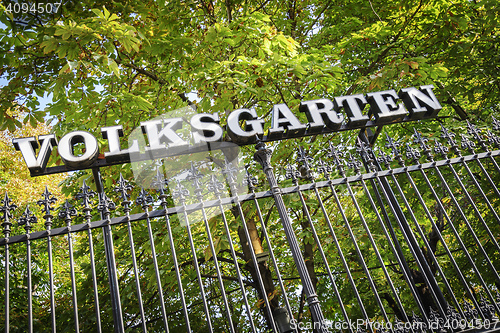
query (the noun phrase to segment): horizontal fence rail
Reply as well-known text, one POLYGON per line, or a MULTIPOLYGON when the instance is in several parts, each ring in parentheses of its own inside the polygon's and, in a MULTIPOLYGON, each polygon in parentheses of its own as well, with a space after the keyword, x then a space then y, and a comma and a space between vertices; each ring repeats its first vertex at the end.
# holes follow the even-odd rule
MULTIPOLYGON (((360 137, 353 147, 332 144, 322 152, 299 146, 295 162, 280 168, 271 165, 272 152, 262 143, 258 143, 255 157, 265 172, 256 179, 248 166, 242 173, 235 160, 222 163, 195 162, 167 179, 161 167, 149 178, 148 189, 135 186, 120 175, 113 188, 95 192, 84 182, 74 200, 65 200, 55 210, 57 199, 46 189, 40 200, 24 207, 17 207, 6 193, 0 207, 4 238, 0 239, 4 301, 2 325, 5 331, 192 332, 366 332, 425 332, 494 331, 500 328, 500 265, 499 166, 500 138, 488 130, 485 135, 471 123, 467 125, 467 135, 462 135, 459 144, 454 133, 443 127, 440 136, 430 141, 415 131, 411 142, 401 142, 387 136, 384 147, 372 148, 360 137)), ((500 131, 500 124, 494 119, 493 131, 500 131)))

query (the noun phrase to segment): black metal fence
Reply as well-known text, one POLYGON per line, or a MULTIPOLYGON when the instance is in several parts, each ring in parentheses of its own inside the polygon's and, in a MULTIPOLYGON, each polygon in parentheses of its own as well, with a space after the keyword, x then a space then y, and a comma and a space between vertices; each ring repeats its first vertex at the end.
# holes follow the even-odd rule
MULTIPOLYGON (((373 148, 360 139, 351 147, 331 144, 324 152, 310 151, 318 160, 310 158, 307 147, 298 149, 295 164, 273 170, 270 160, 272 153, 263 143, 258 143, 255 158, 262 166, 265 176, 258 181, 249 169, 239 178, 236 162, 194 164, 174 178, 166 179, 160 168, 151 182, 157 190, 136 189, 120 176, 113 189, 102 189, 97 182, 98 195, 84 182, 74 201, 66 201, 55 211, 56 199, 46 190, 36 207, 16 207, 6 193, 0 207, 4 238, 0 240, 5 302, 2 326, 5 331, 73 331, 268 332, 348 331, 353 332, 423 332, 494 331, 500 328, 499 262, 500 218, 498 214, 500 168, 497 162, 500 151, 500 138, 488 130, 485 134, 469 123, 468 134, 461 136, 460 146, 451 131, 445 129, 431 141, 415 132, 412 142, 402 143, 387 136, 385 147, 373 148), (45 223, 39 232, 33 229, 39 219, 45 223), (219 171, 206 175, 199 171, 208 168, 219 171), (248 190, 241 193, 242 182, 248 190)), ((493 119, 493 131, 500 132, 500 124, 493 119)))

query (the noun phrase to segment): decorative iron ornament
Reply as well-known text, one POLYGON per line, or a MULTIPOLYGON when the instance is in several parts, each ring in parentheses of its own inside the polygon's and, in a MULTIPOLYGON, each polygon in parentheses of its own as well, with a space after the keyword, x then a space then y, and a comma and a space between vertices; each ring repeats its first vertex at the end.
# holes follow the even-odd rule
POLYGON ((302 146, 299 146, 296 161, 299 165, 299 177, 302 178, 312 181, 314 178, 311 171, 310 161, 314 160, 311 156, 309 156, 302 146))
POLYGON ((437 325, 437 331, 443 330, 445 321, 444 319, 439 313, 432 308, 430 308, 429 317, 429 321, 432 323, 436 323, 437 325))
POLYGON ((410 144, 408 143, 406 143, 406 158, 410 160, 412 163, 417 164, 418 164, 420 156, 421 156, 419 151, 410 146, 410 144))
POLYGON ((37 201, 37 205, 41 206, 42 208, 42 212, 44 212, 44 219, 46 219, 46 227, 50 227, 52 223, 51 222, 52 215, 50 213, 51 210, 54 210, 54 208, 50 206, 54 205, 57 200, 53 195, 50 191, 49 193, 47 186, 46 186, 44 191, 42 195, 43 199, 37 201))
POLYGON ((368 171, 374 172, 378 169, 374 163, 374 159, 372 150, 369 144, 366 143, 359 140, 356 146, 356 150, 357 152, 366 163, 368 167, 368 171))
POLYGON ((270 160, 272 154, 272 150, 268 148, 267 147, 264 142, 260 141, 259 137, 258 139, 257 137, 256 151, 254 154, 254 160, 256 161, 263 166, 263 170, 265 174, 270 167, 271 169, 270 160))
POLYGON ((107 195, 103 192, 104 193, 99 193, 99 203, 97 207, 97 210, 102 213, 106 215, 109 215, 111 210, 117 209, 116 208, 116 206, 114 202, 106 196, 107 195))
POLYGON ((219 198, 220 198, 221 194, 221 192, 224 188, 224 184, 218 180, 216 176, 214 174, 210 174, 210 179, 207 184, 207 188, 209 192, 213 192, 216 197, 219 198))
POLYGON ((81 193, 76 194, 75 198, 78 200, 82 199, 82 204, 84 208, 83 210, 86 211, 90 209, 91 199, 97 194, 89 188, 84 179, 82 187, 80 189, 81 193))
POLYGON ((467 133, 472 136, 473 139, 477 141, 482 148, 486 150, 484 151, 489 151, 487 144, 486 146, 486 142, 483 138, 481 132, 480 128, 479 130, 475 125, 472 125, 467 119, 467 124, 466 129, 467 127, 467 133))
POLYGON ((344 154, 343 150, 342 152, 343 147, 342 145, 336 146, 338 147, 333 146, 331 142, 329 144, 329 151, 326 156, 332 159, 335 166, 337 170, 342 177, 345 177, 344 162, 343 158, 344 154))
POLYGON ((256 177, 251 175, 249 172, 249 164, 245 165, 245 177, 243 181, 243 185, 246 185, 251 193, 254 193, 255 191, 256 186, 258 183, 258 181, 256 177))
POLYGON ((234 166, 232 162, 229 162, 227 158, 224 159, 224 163, 221 173, 225 176, 227 181, 230 186, 231 187, 236 186, 237 174, 239 170, 238 168, 234 166))
POLYGON ((392 155, 393 153, 394 158, 398 163, 402 168, 405 164, 403 157, 402 158, 401 152, 399 148, 402 144, 400 142, 395 140, 387 134, 386 135, 386 142, 385 147, 391 149, 392 155))
POLYGON ((121 173, 120 174, 120 176, 117 185, 114 189, 115 192, 119 193, 122 200, 123 200, 122 205, 127 205, 131 203, 128 199, 131 195, 127 193, 132 190, 134 187, 133 185, 129 184, 129 181, 124 179, 121 173))
POLYGON ((381 149, 378 158, 377 156, 377 161, 382 164, 383 164, 386 169, 390 169, 391 168, 390 164, 393 160, 393 158, 388 154, 387 154, 382 150, 381 149))
POLYGON ((454 140, 455 134, 442 125, 441 126, 441 138, 446 139, 451 148, 451 149, 458 157, 462 156, 460 150, 456 141, 454 140))
POLYGON ((138 195, 135 201, 136 203, 137 204, 141 206, 144 210, 153 202, 153 199, 151 195, 142 187, 141 186, 141 190, 138 195))
POLYGON ((300 176, 300 172, 296 170, 296 168, 290 164, 288 164, 285 168, 285 178, 288 179, 292 179, 293 184, 296 185, 298 184, 298 179, 300 176))
POLYGON ((470 152, 471 154, 475 154, 475 150, 476 144, 472 141, 467 138, 463 133, 461 136, 461 148, 466 150, 470 152))
POLYGON ((319 171, 317 172, 324 174, 325 178, 328 180, 330 179, 330 175, 332 171, 333 170, 331 166, 325 162, 320 158, 318 164, 319 166, 317 170, 319 171))
POLYGON ((461 319, 462 318, 460 314, 454 307, 449 304, 448 305, 446 311, 446 317, 448 322, 459 322, 461 319))
POLYGON ((447 159, 447 154, 449 150, 448 147, 447 147, 443 145, 437 140, 435 140, 435 143, 434 152, 439 155, 444 159, 447 159))
POLYGON ((467 320, 471 320, 479 318, 478 317, 478 310, 467 300, 465 300, 463 305, 464 311, 464 315, 466 316, 467 320))
POLYGON ((11 199, 8 197, 8 193, 6 192, 3 200, 1 200, 0 212, 2 213, 1 220, 5 221, 2 224, 3 228, 4 228, 3 232, 5 236, 5 237, 9 237, 11 231, 9 227, 13 224, 9 221, 12 217, 12 213, 11 212, 18 208, 18 206, 12 203, 11 199))
MULTIPOLYGON (((188 175, 186 179, 191 182, 191 183, 194 188, 194 193, 196 197, 199 201, 202 201, 204 196, 203 193, 203 184, 202 180, 204 176, 198 169, 194 164, 195 163, 191 162, 190 168, 188 171, 188 175)), ((188 191, 186 195, 185 196, 189 195, 189 190, 185 190, 188 191)), ((179 182, 178 185, 176 186, 179 186, 179 182)))
POLYGON ((362 163, 354 156, 349 153, 349 158, 347 164, 349 169, 353 169, 356 175, 359 175, 361 170, 360 168, 362 163))
POLYGON ((60 209, 58 213, 59 218, 65 220, 68 225, 70 224, 72 217, 76 216, 77 212, 75 208, 70 204, 68 200, 66 200, 64 204, 60 207, 60 209))
POLYGON ((433 157, 432 152, 429 146, 427 145, 428 139, 424 137, 415 129, 414 128, 414 132, 413 136, 414 138, 413 142, 419 145, 422 150, 423 153, 428 161, 433 161, 433 157))
POLYGON ((25 229, 27 234, 30 233, 33 224, 37 223, 37 218, 34 214, 29 208, 29 204, 27 206, 21 217, 18 219, 18 223, 20 226, 24 226, 24 230, 25 229))
POLYGON ((481 293, 480 299, 478 303, 480 309, 486 318, 484 319, 492 320, 495 314, 495 308, 492 304, 488 302, 488 300, 484 298, 482 294, 481 293))

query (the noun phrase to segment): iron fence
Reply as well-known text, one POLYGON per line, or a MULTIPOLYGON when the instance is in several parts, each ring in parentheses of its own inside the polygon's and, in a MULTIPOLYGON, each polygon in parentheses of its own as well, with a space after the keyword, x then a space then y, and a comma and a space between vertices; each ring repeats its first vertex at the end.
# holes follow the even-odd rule
MULTIPOLYGON (((472 124, 467 124, 468 135, 462 135, 459 146, 454 133, 444 128, 432 147, 429 140, 415 131, 412 142, 402 143, 387 136, 385 147, 372 148, 361 135, 352 147, 331 144, 324 152, 299 147, 295 163, 274 170, 271 163, 272 151, 262 143, 257 144, 255 159, 262 167, 265 177, 255 178, 250 167, 239 177, 235 161, 193 163, 178 176, 166 179, 160 167, 150 181, 156 190, 136 189, 120 175, 113 189, 104 189, 95 169, 97 194, 84 182, 74 200, 64 202, 55 213, 56 199, 47 189, 37 203, 38 208, 27 206, 19 210, 6 193, 0 207, 4 238, 0 239, 4 289, 3 326, 5 331, 69 331, 266 332, 342 331, 357 332, 425 332, 494 331, 500 328, 497 317, 500 313, 499 239, 500 219, 498 212, 500 170, 498 162, 500 138, 488 130, 485 135, 472 124), (39 220, 44 221, 44 227, 33 230, 39 220), (200 169, 217 170, 205 175, 200 169), (309 154, 321 157, 315 161, 309 154)), ((500 124, 493 119, 493 131, 499 132, 500 124)))

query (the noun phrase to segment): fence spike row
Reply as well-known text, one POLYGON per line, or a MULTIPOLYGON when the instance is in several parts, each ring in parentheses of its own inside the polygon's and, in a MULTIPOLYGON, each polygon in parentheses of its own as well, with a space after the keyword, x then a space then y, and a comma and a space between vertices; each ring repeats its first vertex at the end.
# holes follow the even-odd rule
POLYGON ((481 130, 467 120, 467 124, 466 129, 467 127, 467 133, 472 136, 473 139, 477 141, 482 148, 486 150, 484 151, 489 151, 489 149, 481 133, 481 130))
POLYGON ((378 158, 377 156, 377 161, 385 166, 386 169, 391 169, 390 163, 394 160, 393 159, 389 154, 387 154, 382 150, 381 149, 378 158))
POLYGON ((151 195, 142 187, 141 186, 141 190, 138 195, 135 201, 136 203, 137 204, 141 206, 144 209, 148 206, 153 202, 153 199, 151 195))
POLYGON ((287 164, 286 168, 285 166, 285 178, 288 179, 292 179, 293 184, 296 185, 298 184, 298 179, 300 176, 300 172, 296 170, 294 166, 290 164, 287 164))
POLYGON ((2 224, 3 228, 4 228, 3 232, 5 236, 5 237, 9 237, 11 231, 9 227, 13 224, 9 221, 12 217, 12 213, 11 212, 18 208, 18 206, 12 203, 11 199, 8 197, 8 193, 6 192, 3 200, 1 200, 0 212, 2 213, 1 220, 5 221, 2 224))
POLYGON ((334 164, 337 170, 342 177, 345 177, 344 162, 343 158, 344 154, 344 153, 341 149, 344 147, 340 145, 336 147, 330 142, 329 145, 329 151, 326 156, 330 158, 332 158, 334 164))
POLYGON ((24 226, 24 228, 26 231, 26 233, 30 233, 33 224, 37 223, 37 218, 31 210, 30 209, 28 204, 27 206, 21 217, 18 219, 18 223, 20 226, 24 226))
POLYGON ((358 141, 356 148, 357 153, 361 156, 362 160, 365 161, 368 167, 368 172, 374 172, 378 169, 374 163, 373 153, 371 147, 366 143, 361 141, 361 142, 358 141))
POLYGON ((417 164, 418 164, 420 156, 421 156, 419 151, 410 146, 410 144, 408 143, 406 143, 406 158, 410 160, 412 163, 417 164))
POLYGON ((460 149, 457 143, 454 138, 456 135, 452 132, 442 125, 441 126, 441 133, 440 137, 444 139, 446 139, 447 143, 450 145, 451 149, 458 157, 462 156, 461 153, 460 149))
POLYGON ((492 124, 493 130, 498 131, 500 131, 500 120, 499 122, 496 118, 492 117, 492 124))
POLYGON ((468 151, 472 154, 475 154, 475 150, 476 144, 465 136, 463 133, 461 136, 461 147, 462 149, 466 149, 468 151))
POLYGON ((490 130, 488 130, 486 136, 489 144, 490 144, 495 148, 500 148, 500 137, 496 135, 490 130))
POLYGON ((60 209, 58 213, 58 217, 64 220, 69 225, 71 221, 72 217, 76 216, 77 212, 75 208, 70 204, 68 200, 66 200, 64 204, 60 207, 60 209))
POLYGON ((129 181, 124 179, 121 173, 120 172, 120 176, 117 185, 114 189, 115 192, 119 193, 122 200, 123 200, 122 205, 127 205, 131 202, 127 199, 131 196, 128 192, 132 190, 134 187, 133 185, 129 184, 129 181))
POLYGON ((347 164, 349 169, 353 169, 356 175, 359 175, 360 173, 361 162, 354 156, 350 153, 349 154, 348 153, 349 157, 347 164))
POLYGON ((332 172, 332 168, 329 164, 325 162, 320 158, 319 159, 319 163, 318 161, 319 166, 317 170, 319 171, 317 172, 324 174, 325 177, 328 181, 330 178, 330 173, 332 172))
POLYGON ((313 159, 312 157, 308 155, 304 148, 301 146, 299 146, 297 156, 296 162, 300 165, 298 169, 300 173, 299 176, 304 179, 311 181, 314 179, 311 169, 310 163, 313 159))
POLYGON ((251 175, 249 171, 249 164, 245 165, 245 173, 246 171, 245 177, 243 181, 244 185, 246 185, 251 193, 254 193, 255 191, 256 186, 258 183, 258 181, 256 177, 251 175))
POLYGON ((97 207, 97 209, 98 211, 103 213, 104 214, 110 214, 110 211, 115 209, 116 207, 115 203, 110 199, 108 198, 104 192, 103 193, 99 193, 99 203, 97 207))
POLYGON ((449 148, 440 143, 436 138, 435 143, 434 152, 439 155, 441 155, 443 159, 447 159, 447 153, 449 152, 449 148))
POLYGON ((220 198, 221 194, 221 192, 224 188, 224 184, 218 180, 216 176, 213 173, 210 177, 210 179, 207 184, 208 184, 207 188, 209 192, 213 192, 218 199, 220 198))
POLYGON ((56 203, 57 199, 54 197, 52 193, 48 191, 48 187, 46 185, 44 193, 42 195, 43 199, 37 201, 37 205, 41 206, 43 211, 45 215, 42 217, 46 220, 45 224, 48 229, 52 226, 52 217, 53 217, 50 213, 50 211, 55 209, 51 206, 56 203))
POLYGON ((422 150, 422 152, 425 156, 425 158, 429 161, 433 161, 433 155, 431 150, 427 143, 429 140, 421 135, 415 128, 413 136, 414 138, 413 142, 419 145, 422 150))

